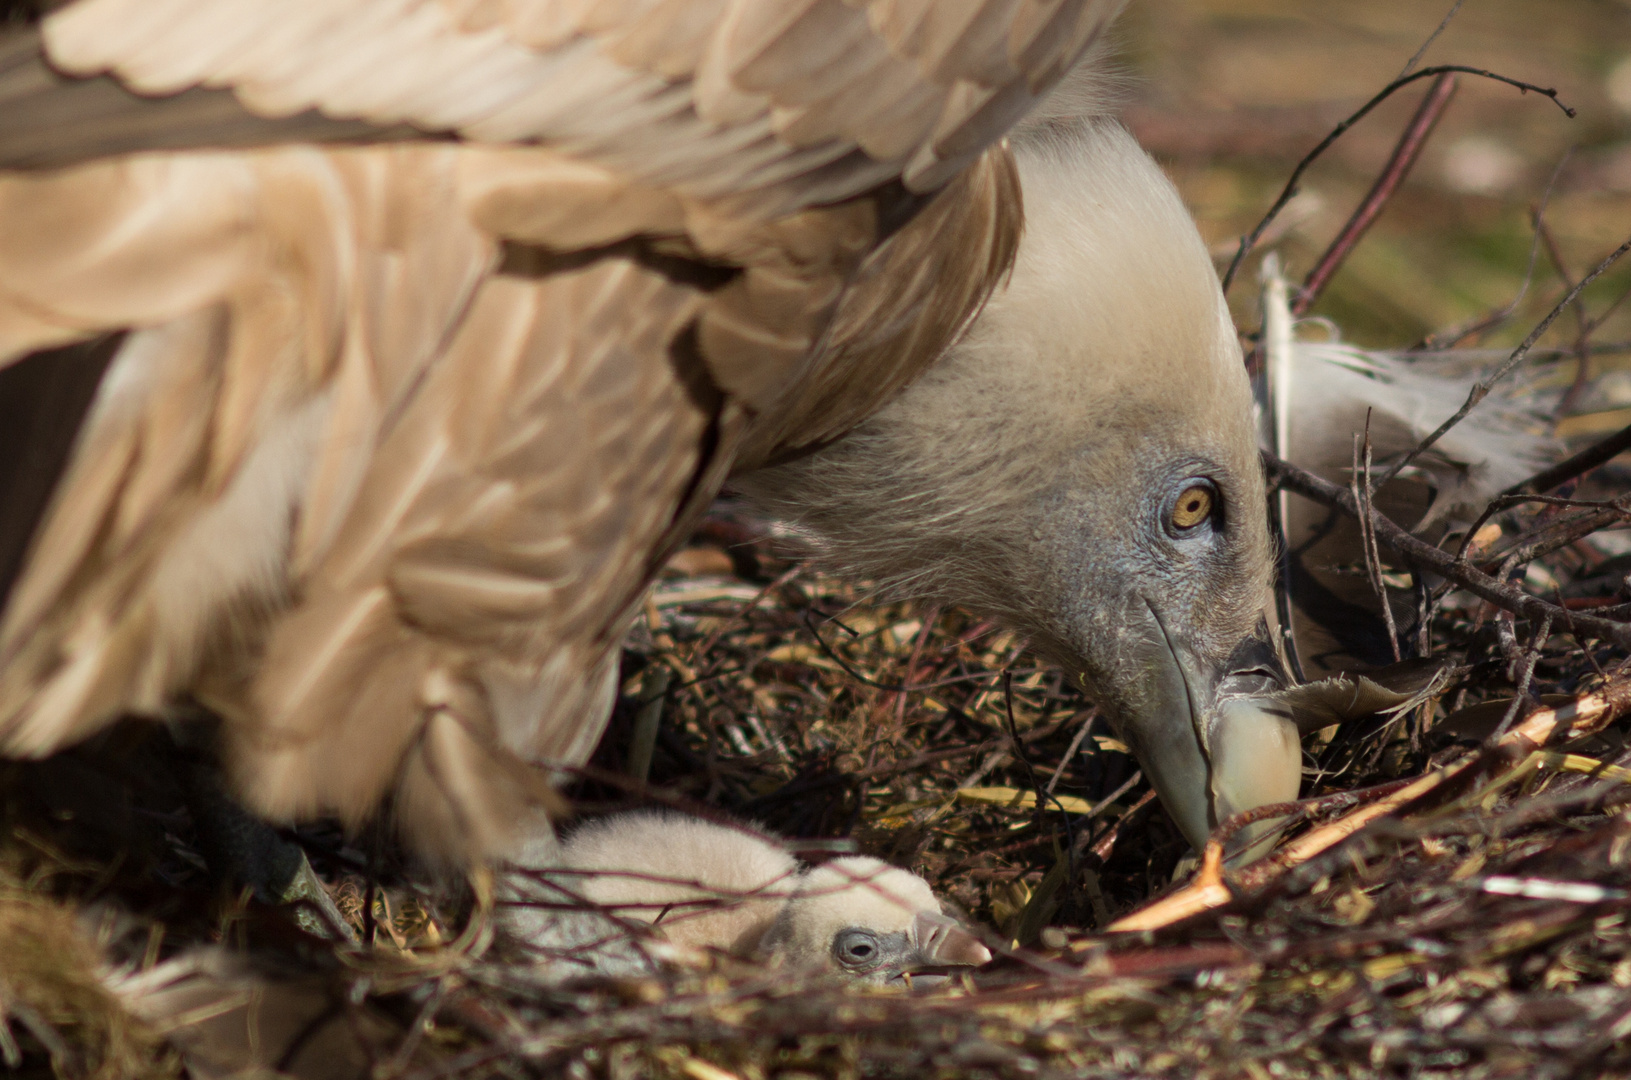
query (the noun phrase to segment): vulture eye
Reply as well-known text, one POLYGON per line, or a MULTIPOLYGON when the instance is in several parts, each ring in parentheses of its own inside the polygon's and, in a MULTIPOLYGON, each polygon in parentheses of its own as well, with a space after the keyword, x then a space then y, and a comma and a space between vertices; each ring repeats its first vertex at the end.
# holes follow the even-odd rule
POLYGON ((1205 479, 1193 479, 1187 481, 1168 511, 1167 516, 1168 532, 1175 536, 1183 535, 1212 519, 1219 500, 1215 485, 1205 479))
POLYGON ((840 932, 834 939, 833 954, 840 964, 848 968, 865 968, 877 962, 880 951, 875 935, 869 931, 858 928, 851 928, 840 932))

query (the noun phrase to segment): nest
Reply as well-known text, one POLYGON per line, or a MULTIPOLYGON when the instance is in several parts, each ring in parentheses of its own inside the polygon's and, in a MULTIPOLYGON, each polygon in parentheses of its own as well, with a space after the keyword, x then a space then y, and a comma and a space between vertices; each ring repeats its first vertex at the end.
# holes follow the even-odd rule
MULTIPOLYGON (((1373 1075, 1391 1071, 1486 1076, 1631 1072, 1631 812, 1631 758, 1621 720, 1565 742, 1479 749, 1475 729, 1506 710, 1465 704, 1511 697, 1498 637, 1470 611, 1448 609, 1435 629, 1457 670, 1436 706, 1328 732, 1309 749, 1323 775, 1284 849, 1390 799, 1389 808, 1345 840, 1268 873, 1223 875, 1229 901, 1142 931, 1109 930, 1157 897, 1193 897, 1183 843, 1102 717, 1007 632, 961 613, 865 602, 863 593, 774 554, 779 545, 724 506, 658 585, 626 656, 624 693, 603 750, 569 792, 585 813, 655 801, 752 820, 788 837, 806 858, 853 849, 913 867, 1007 946, 998 964, 932 994, 875 996, 726 959, 653 977, 550 986, 532 978, 513 944, 479 933, 468 891, 397 864, 385 836, 347 837, 323 826, 294 831, 359 945, 343 943, 302 905, 275 907, 215 887, 184 800, 185 773, 160 733, 130 727, 49 762, 7 767, 6 891, 0 896, 8 1065, 43 1075, 163 1075, 228 1049, 141 1022, 139 993, 147 983, 212 977, 219 996, 253 978, 257 993, 286 996, 303 1022, 240 1061, 322 1076, 321 1060, 395 1076, 901 1076, 1373 1075), (167 972, 203 943, 223 942, 251 957, 246 972, 167 972), (1403 785, 1468 762, 1429 797, 1399 800, 1403 785)), ((1571 699, 1616 686, 1617 652, 1560 635, 1541 643, 1530 686, 1571 699)), ((1552 560, 1558 580, 1587 581, 1591 568, 1552 560)))

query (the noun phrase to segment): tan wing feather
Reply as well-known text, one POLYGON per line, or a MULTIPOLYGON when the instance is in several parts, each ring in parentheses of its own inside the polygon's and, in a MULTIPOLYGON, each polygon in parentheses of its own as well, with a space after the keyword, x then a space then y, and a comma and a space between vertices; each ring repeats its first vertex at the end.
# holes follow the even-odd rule
POLYGON ((1011 155, 1002 147, 989 152, 872 255, 845 292, 803 376, 754 421, 736 468, 741 473, 833 440, 864 419, 929 366, 956 337, 1007 272, 1018 245, 1022 216, 1019 184, 1011 155))
MULTIPOLYGON (((154 294, 187 297, 198 309, 131 334, 108 372, 0 624, 0 736, 13 751, 41 753, 125 709, 158 710, 196 673, 207 637, 236 605, 277 606, 292 592, 287 565, 295 518, 316 547, 369 461, 377 429, 440 347, 444 324, 455 320, 476 277, 492 263, 495 245, 459 217, 403 209, 403 200, 454 196, 456 148, 331 153, 291 149, 246 157, 217 156, 90 166, 55 177, 73 206, 88 186, 118 211, 93 218, 36 281, 26 276, 28 250, 18 247, 6 287, 33 289, 33 303, 97 328, 117 326, 154 294), (119 264, 130 249, 151 259, 154 273, 127 275, 123 294, 96 252, 119 264), (196 214, 187 219, 187 200, 160 181, 167 176, 198 184, 196 214), (372 177, 351 159, 369 153, 395 161, 396 168, 372 177), (230 190, 236 201, 223 213, 211 191, 230 190), (152 249, 168 237, 179 243, 172 260, 152 249), (396 337, 400 320, 416 337, 396 337)), ((52 207, 50 179, 24 180, 30 205, 52 207)))
MULTIPOLYGON (((253 241, 248 233, 247 177, 242 166, 226 159, 149 157, 91 164, 67 173, 41 177, 0 173, 0 296, 37 317, 81 334, 112 325, 150 326, 197 310, 219 295, 225 283, 241 280, 254 263, 253 241)), ((2 333, 16 343, 0 364, 41 344, 10 326, 2 333)))
POLYGON ((712 414, 691 401, 668 361, 669 344, 699 312, 700 294, 620 259, 532 282, 501 277, 486 282, 442 361, 374 457, 374 465, 332 550, 311 576, 302 605, 273 624, 262 660, 246 687, 215 689, 209 702, 228 716, 236 770, 255 806, 281 817, 326 810, 359 821, 400 775, 419 777, 398 810, 424 842, 496 845, 514 819, 516 790, 491 780, 493 758, 536 759, 554 749, 576 750, 584 729, 598 729, 604 671, 650 568, 647 562, 702 464, 699 451, 712 414), (516 699, 515 683, 554 684, 516 699), (440 703, 457 686, 457 709, 440 703))
POLYGON ((225 0, 137 5, 130 0, 82 0, 48 17, 42 33, 53 64, 78 75, 112 71, 141 93, 164 94, 195 85, 231 87, 251 113, 284 118, 309 110, 386 125, 402 121, 489 141, 535 140, 555 144, 636 181, 709 198, 760 192, 763 215, 855 195, 901 171, 912 190, 930 191, 944 183, 1057 81, 1119 7, 1119 0, 972 0, 915 7, 902 1, 851 6, 838 0, 668 0, 590 5, 552 0, 517 0, 497 5, 400 4, 397 0, 225 0))

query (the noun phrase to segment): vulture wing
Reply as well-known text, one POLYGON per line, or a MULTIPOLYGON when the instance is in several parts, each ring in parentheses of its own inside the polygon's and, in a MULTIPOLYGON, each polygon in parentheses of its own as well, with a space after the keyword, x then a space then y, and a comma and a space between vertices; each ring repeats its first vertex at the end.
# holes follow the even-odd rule
POLYGON ((27 547, 0 618, 0 750, 43 755, 129 711, 156 713, 189 696, 222 716, 229 763, 253 807, 278 818, 329 812, 357 822, 394 790, 402 822, 427 850, 462 859, 499 848, 537 783, 525 763, 582 761, 602 729, 621 634, 651 573, 735 463, 772 460, 843 433, 941 353, 1008 266, 1018 237, 1017 180, 996 138, 1083 53, 1120 4, 1114 0, 296 0, 78 0, 0 48, 0 191, 0 359, 36 381, 60 367, 81 385, 86 362, 107 365, 54 485, 39 520, 20 520, 27 547))
POLYGON ((136 148, 398 138, 408 130, 497 144, 540 143, 610 168, 624 178, 705 198, 760 191, 783 211, 852 196, 898 177, 911 192, 935 191, 1000 135, 1074 64, 1121 4, 1104 0, 870 0, 352 0, 209 0, 81 0, 44 22, 42 58, 20 42, 7 49, 0 87, 17 106, 0 135, 0 160, 10 165, 56 165, 136 148), (84 100, 63 133, 64 89, 84 100), (110 80, 63 81, 107 74, 110 80))

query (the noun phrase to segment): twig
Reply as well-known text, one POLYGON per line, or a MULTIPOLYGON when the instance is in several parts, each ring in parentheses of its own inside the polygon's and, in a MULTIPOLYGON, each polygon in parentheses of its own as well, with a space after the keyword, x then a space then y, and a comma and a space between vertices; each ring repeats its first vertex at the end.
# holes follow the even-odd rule
MULTIPOLYGON (((1515 627, 1515 620, 1511 612, 1498 612, 1494 622, 1498 647, 1506 662, 1507 673, 1515 684, 1518 680, 1524 664, 1525 654, 1518 646, 1515 627)), ((1503 580, 1511 580, 1505 572, 1501 576, 1503 580)))
POLYGON ((1046 791, 1050 797, 1067 768, 1074 759, 1077 752, 1097 720, 1098 714, 1096 709, 1090 709, 1064 754, 1059 760, 1060 764, 1049 781, 1046 791))
POLYGON ((1631 511, 1624 503, 1618 503, 1554 521, 1526 535, 1512 548, 1502 554, 1501 558, 1512 566, 1525 565, 1570 545, 1578 540, 1610 525, 1631 518, 1631 511))
POLYGON ((1234 814, 1218 825, 1213 834, 1223 847, 1244 828, 1260 821, 1276 818, 1287 818, 1286 826, 1294 824, 1298 821, 1326 811, 1347 810, 1357 805, 1386 796, 1408 785, 1411 780, 1396 780, 1362 789, 1342 791, 1322 796, 1285 803, 1264 805, 1234 814))
POLYGON ((1551 619, 1542 619, 1524 656, 1521 673, 1517 683, 1516 693, 1510 706, 1489 739, 1492 744, 1498 743, 1515 721, 1524 704, 1528 702, 1533 673, 1541 651, 1550 635, 1551 619))
POLYGON ((1401 72, 1401 76, 1409 74, 1433 44, 1443 33, 1462 7, 1466 0, 1456 0, 1445 16, 1416 52, 1409 60, 1401 72))
POLYGON ((1269 225, 1297 193, 1300 180, 1307 170, 1338 138, 1381 103, 1404 86, 1424 78, 1455 72, 1470 74, 1504 83, 1526 93, 1532 91, 1550 99, 1571 119, 1577 114, 1575 110, 1559 101, 1557 91, 1481 69, 1463 65, 1435 65, 1396 79, 1340 123, 1296 166, 1281 193, 1264 217, 1252 231, 1241 239, 1240 246, 1223 279, 1223 288, 1227 293, 1241 264, 1269 225))
MULTIPOLYGON (((1568 611, 1512 587, 1412 535, 1380 513, 1372 512, 1371 519, 1379 540, 1417 566, 1451 580, 1498 607, 1535 620, 1551 617, 1553 624, 1579 636, 1597 637, 1631 649, 1631 626, 1568 611)), ((1360 514, 1351 492, 1264 452, 1263 457, 1272 480, 1288 490, 1358 518, 1360 514)))
MULTIPOLYGON (((1141 769, 1136 771, 1114 791, 1091 806, 1081 818, 1083 822, 1090 822, 1139 783, 1143 778, 1141 769)), ((1146 802, 1149 792, 1146 797, 1129 809, 1117 823, 1110 827, 1110 832, 1119 827, 1119 822, 1146 802)), ((1091 831, 1083 833, 1077 843, 1085 852, 1091 841, 1091 831)), ((1094 852, 1099 849, 1095 845, 1094 852)))
POLYGON ((1389 160, 1369 192, 1306 278, 1290 309, 1294 316, 1302 316, 1313 306, 1332 277, 1378 217, 1390 198, 1412 169, 1425 143, 1457 90, 1457 81, 1454 74, 1446 72, 1435 79, 1414 116, 1400 138, 1389 160))
POLYGON ((1469 414, 1490 392, 1495 385, 1515 368, 1528 354, 1538 340, 1552 324, 1579 296, 1588 285, 1604 273, 1631 249, 1631 238, 1628 238, 1570 290, 1489 378, 1475 383, 1464 404, 1449 418, 1386 472, 1378 482, 1378 487, 1384 486, 1394 478, 1418 456, 1434 445, 1440 438, 1469 414))
MULTIPOLYGON (((1474 523, 1463 532, 1456 556, 1458 560, 1464 560, 1473 541, 1486 522, 1503 511, 1524 503, 1537 502, 1546 505, 1598 510, 1620 509, 1618 503, 1588 502, 1559 497, 1534 494, 1503 493, 1491 499, 1474 523)), ((1527 533, 1520 540, 1534 538, 1554 530, 1557 523, 1553 522, 1547 526, 1527 533)), ((1570 542, 1579 537, 1571 537, 1570 542)))
POLYGON ((1355 464, 1352 489, 1357 504, 1361 510, 1359 521, 1367 575, 1381 606, 1393 658, 1396 663, 1402 660, 1397 628, 1382 570, 1373 520, 1375 512, 1371 499, 1372 488, 1371 483, 1372 445, 1370 435, 1371 410, 1367 409, 1364 433, 1362 463, 1357 443, 1355 450, 1355 464))
MULTIPOLYGON (((1489 760, 1490 751, 1433 770, 1401 788, 1303 836, 1238 874, 1233 887, 1224 881, 1221 869, 1222 845, 1215 836, 1207 842, 1201 870, 1188 886, 1110 925, 1111 932, 1155 930, 1229 903, 1237 892, 1258 891, 1290 869, 1322 853, 1381 818, 1398 811, 1405 811, 1416 801, 1489 760)), ((1559 738, 1584 736, 1601 730, 1631 708, 1631 681, 1616 680, 1567 704, 1539 710, 1499 738, 1496 749, 1515 758, 1504 771, 1528 758, 1530 752, 1559 738)))
POLYGON ((1506 490, 1502 495, 1539 494, 1549 491, 1611 460, 1626 450, 1631 450, 1631 424, 1551 467, 1506 490))
MULTIPOLYGON (((932 635, 940 613, 939 606, 932 606, 922 613, 920 630, 916 636, 911 654, 907 663, 902 685, 908 686, 912 685, 927 642, 932 635)), ((908 698, 905 693, 896 694, 896 721, 897 727, 904 724, 908 698)))
POLYGON ((1102 837, 1093 843, 1090 853, 1099 860, 1101 864, 1107 861, 1123 826, 1155 799, 1154 788, 1148 791, 1113 824, 1102 837))

